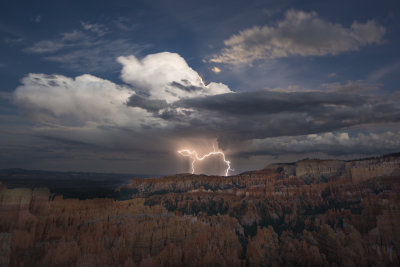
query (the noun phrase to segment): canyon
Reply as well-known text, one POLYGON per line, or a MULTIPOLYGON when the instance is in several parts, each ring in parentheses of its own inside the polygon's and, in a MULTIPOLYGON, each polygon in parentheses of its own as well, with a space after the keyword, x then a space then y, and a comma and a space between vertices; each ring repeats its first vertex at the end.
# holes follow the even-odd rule
POLYGON ((9 188, 0 182, 0 266, 214 266, 400 266, 400 153, 386 156, 348 161, 307 159, 292 163, 272 164, 263 169, 226 177, 188 174, 180 174, 158 178, 133 178, 126 184, 117 186, 113 193, 101 198, 67 198, 46 188, 9 188))

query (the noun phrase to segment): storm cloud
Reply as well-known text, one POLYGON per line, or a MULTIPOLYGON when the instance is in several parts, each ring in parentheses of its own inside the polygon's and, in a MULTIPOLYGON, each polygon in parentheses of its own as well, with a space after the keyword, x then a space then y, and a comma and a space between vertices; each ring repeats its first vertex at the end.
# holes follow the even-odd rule
POLYGON ((365 102, 365 98, 361 96, 351 95, 336 93, 314 92, 273 92, 264 90, 262 91, 244 92, 223 94, 215 96, 207 97, 186 99, 179 102, 178 105, 195 108, 199 110, 206 110, 229 114, 233 114, 237 116, 242 116, 262 114, 270 114, 284 112, 301 112, 305 111, 318 110, 329 105, 357 106, 365 102))
POLYGON ((225 143, 232 137, 232 144, 238 140, 282 136, 292 136, 331 131, 362 124, 371 123, 396 122, 400 117, 400 109, 395 100, 388 97, 370 95, 365 96, 335 92, 273 92, 261 91, 223 94, 214 96, 186 99, 176 102, 175 107, 183 107, 192 111, 191 117, 187 119, 188 126, 198 129, 206 127, 211 132, 218 134, 219 140, 227 139, 225 143))

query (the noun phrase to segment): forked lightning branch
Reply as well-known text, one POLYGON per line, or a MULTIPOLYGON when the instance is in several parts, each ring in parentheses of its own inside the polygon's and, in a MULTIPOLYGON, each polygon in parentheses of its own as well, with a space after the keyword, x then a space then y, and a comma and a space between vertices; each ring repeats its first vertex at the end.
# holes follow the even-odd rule
POLYGON ((213 156, 220 156, 227 167, 225 170, 225 176, 228 176, 229 171, 235 171, 231 168, 231 164, 230 161, 226 159, 225 154, 221 151, 213 151, 200 157, 197 152, 198 151, 187 149, 183 149, 178 151, 179 154, 186 157, 190 157, 192 160, 191 167, 192 165, 192 172, 190 173, 194 174, 195 172, 195 163, 198 161, 202 161, 207 158, 213 156))

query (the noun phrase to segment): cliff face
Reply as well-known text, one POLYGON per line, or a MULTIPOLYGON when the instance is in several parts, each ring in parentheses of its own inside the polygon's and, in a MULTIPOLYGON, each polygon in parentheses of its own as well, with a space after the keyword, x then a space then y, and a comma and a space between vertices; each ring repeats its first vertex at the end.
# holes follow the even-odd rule
POLYGON ((306 160, 291 164, 273 164, 265 169, 229 177, 207 176, 185 174, 153 179, 133 179, 129 185, 118 188, 120 201, 108 198, 87 200, 67 199, 52 195, 47 189, 8 189, 0 184, 0 266, 105 266, 207 266, 295 266, 398 266, 400 254, 400 165, 398 156, 357 161, 332 161, 306 160))
POLYGON ((394 173, 399 171, 400 158, 393 158, 389 157, 387 158, 383 158, 370 160, 356 161, 352 161, 346 162, 346 169, 349 176, 356 182, 366 180, 375 177, 392 175, 394 173))
POLYGON ((390 175, 399 169, 400 161, 400 157, 388 156, 384 157, 371 159, 347 161, 331 160, 302 160, 295 163, 285 164, 271 164, 265 169, 272 169, 281 172, 284 177, 296 176, 304 178, 309 182, 325 182, 330 180, 328 179, 346 178, 350 178, 356 181, 366 180, 371 178, 390 175))

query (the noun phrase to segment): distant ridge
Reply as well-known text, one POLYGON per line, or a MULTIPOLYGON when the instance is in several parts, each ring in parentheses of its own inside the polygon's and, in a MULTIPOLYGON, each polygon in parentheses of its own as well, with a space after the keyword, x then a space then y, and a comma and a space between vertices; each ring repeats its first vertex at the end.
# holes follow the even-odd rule
POLYGON ((400 157, 400 152, 394 152, 396 153, 391 153, 377 156, 361 158, 347 160, 333 159, 327 159, 309 158, 305 158, 294 162, 280 163, 272 163, 263 168, 265 169, 271 167, 269 166, 280 165, 296 165, 296 163, 297 163, 308 160, 313 161, 325 161, 327 162, 332 161, 351 162, 369 160, 379 159, 381 158, 400 157))
POLYGON ((96 172, 74 171, 62 171, 42 170, 34 169, 14 168, 3 168, 5 169, 0 169, 0 175, 4 173, 9 174, 36 174, 45 175, 60 174, 81 175, 86 175, 97 176, 108 175, 129 176, 144 177, 142 178, 148 177, 152 177, 157 176, 159 175, 139 174, 124 173, 106 172, 96 172))
POLYGON ((29 170, 17 168, 11 168, 7 169, 0 169, 0 182, 10 188, 20 188, 24 187, 32 189, 43 187, 49 188, 52 193, 62 195, 66 198, 77 198, 82 199, 106 197, 113 197, 116 187, 129 183, 130 179, 135 178, 143 178, 154 177, 150 175, 128 174, 108 173, 86 172, 51 171, 43 170, 29 170))
POLYGON ((400 152, 394 152, 396 153, 385 154, 381 156, 369 157, 357 159, 352 160, 348 160, 346 161, 351 161, 366 160, 381 158, 396 157, 400 157, 400 152))

